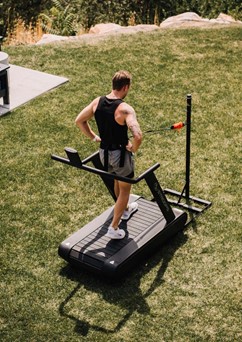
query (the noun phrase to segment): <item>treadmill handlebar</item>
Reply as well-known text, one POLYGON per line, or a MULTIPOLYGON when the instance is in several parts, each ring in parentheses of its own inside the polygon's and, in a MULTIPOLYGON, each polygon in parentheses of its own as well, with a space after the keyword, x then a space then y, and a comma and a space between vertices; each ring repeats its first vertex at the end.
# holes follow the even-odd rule
POLYGON ((139 182, 143 179, 145 178, 152 172, 159 168, 160 164, 158 163, 155 164, 149 168, 136 178, 131 179, 131 178, 120 176, 107 172, 103 170, 99 169, 86 165, 85 164, 90 161, 99 154, 99 151, 98 151, 86 158, 82 161, 78 153, 75 149, 66 146, 65 151, 66 153, 68 158, 61 157, 54 154, 51 155, 51 159, 70 165, 98 175, 100 176, 118 180, 126 182, 131 184, 135 184, 139 182))

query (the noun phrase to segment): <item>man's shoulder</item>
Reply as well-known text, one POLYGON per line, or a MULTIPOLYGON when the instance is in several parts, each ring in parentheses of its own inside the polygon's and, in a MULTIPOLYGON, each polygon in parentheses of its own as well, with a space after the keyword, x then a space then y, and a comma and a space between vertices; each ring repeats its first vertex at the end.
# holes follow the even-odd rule
POLYGON ((123 101, 124 102, 121 102, 118 108, 121 110, 127 111, 129 112, 133 112, 134 110, 132 106, 127 103, 123 101))
POLYGON ((93 112, 94 114, 98 106, 101 96, 100 96, 96 98, 92 101, 91 105, 92 105, 93 112))

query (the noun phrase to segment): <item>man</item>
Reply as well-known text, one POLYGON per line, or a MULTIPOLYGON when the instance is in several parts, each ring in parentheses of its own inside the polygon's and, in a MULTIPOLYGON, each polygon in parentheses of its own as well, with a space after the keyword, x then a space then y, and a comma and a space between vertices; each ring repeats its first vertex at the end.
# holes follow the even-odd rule
MULTIPOLYGON (((118 175, 131 178, 134 176, 134 166, 133 155, 138 149, 142 140, 142 133, 139 126, 134 109, 129 105, 123 101, 128 93, 131 83, 131 75, 126 71, 122 70, 115 73, 112 80, 112 91, 108 95, 99 97, 95 99, 86 107, 80 112, 75 121, 76 124, 85 135, 95 142, 100 142, 100 159, 106 171, 112 172, 118 175), (99 136, 92 130, 88 122, 94 115, 99 132, 99 136), (128 138, 128 128, 131 132, 132 136, 132 142, 128 138)), ((122 181, 114 180, 114 189, 117 200, 114 207, 114 215, 106 236, 112 239, 121 239, 125 237, 125 231, 119 228, 120 219, 128 220, 133 213, 138 210, 138 204, 135 202, 128 204, 131 187, 131 184, 122 181)))

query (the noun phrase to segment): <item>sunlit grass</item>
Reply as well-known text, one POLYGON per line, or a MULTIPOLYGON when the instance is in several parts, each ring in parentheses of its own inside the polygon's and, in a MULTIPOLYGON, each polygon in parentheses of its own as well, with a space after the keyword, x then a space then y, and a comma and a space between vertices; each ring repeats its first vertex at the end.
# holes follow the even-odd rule
MULTIPOLYGON (((239 289, 241 209, 239 156, 241 136, 240 128, 241 100, 241 29, 237 28, 172 30, 110 38, 94 45, 77 43, 13 47, 5 48, 10 57, 10 63, 69 78, 69 83, 32 101, 0 119, 1 169, 0 185, 1 231, 1 287, 0 336, 2 341, 115 341, 239 341, 241 337, 241 325, 239 289), (56 255, 59 243, 112 204, 112 199, 97 177, 55 162, 49 158, 52 153, 64 155, 64 146, 75 147, 84 158, 97 149, 96 145, 83 137, 73 123, 79 111, 94 98, 110 91, 112 73, 121 68, 130 70, 133 75, 133 84, 127 100, 135 109, 143 131, 154 128, 167 127, 186 118, 186 94, 192 93, 192 107, 191 194, 212 201, 214 205, 196 221, 196 226, 177 236, 145 263, 141 265, 120 284, 108 284, 83 272, 77 273, 65 267, 66 263, 56 255)), ((161 165, 156 174, 162 186, 181 190, 184 184, 185 172, 185 129, 179 132, 163 131, 159 134, 145 134, 142 146, 136 157, 137 174, 158 161, 161 165)), ((144 183, 140 183, 132 191, 150 197, 149 191, 144 183)))

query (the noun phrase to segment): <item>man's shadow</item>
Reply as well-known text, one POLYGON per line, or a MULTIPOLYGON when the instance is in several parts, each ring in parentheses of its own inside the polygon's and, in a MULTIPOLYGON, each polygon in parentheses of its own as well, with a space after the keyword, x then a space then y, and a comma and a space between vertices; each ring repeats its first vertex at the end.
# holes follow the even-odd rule
MULTIPOLYGON (((69 319, 75 322, 75 332, 83 336, 87 335, 90 329, 101 332, 108 333, 113 333, 117 332, 124 326, 135 311, 144 315, 149 314, 150 310, 146 300, 163 282, 163 277, 169 264, 177 250, 187 242, 187 235, 183 232, 179 232, 172 240, 164 245, 158 250, 140 263, 140 265, 131 271, 124 277, 118 281, 114 281, 96 276, 86 271, 81 271, 74 268, 68 264, 60 270, 60 275, 68 279, 77 283, 75 287, 60 305, 59 309, 60 315, 69 319), (126 312, 123 316, 118 318, 112 328, 107 327, 110 317, 103 316, 103 325, 90 323, 87 319, 81 320, 71 311, 70 306, 75 303, 75 297, 79 299, 78 292, 82 289, 95 293, 102 297, 103 301, 107 304, 113 305, 121 308, 121 310, 126 312), (148 289, 145 293, 142 292, 140 286, 142 278, 157 266, 158 270, 155 277, 151 283, 148 289)), ((83 300, 83 311, 85 311, 85 297, 83 300)), ((100 315, 97 309, 97 319, 100 315)))

